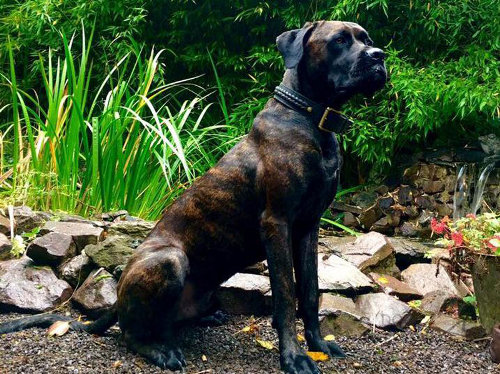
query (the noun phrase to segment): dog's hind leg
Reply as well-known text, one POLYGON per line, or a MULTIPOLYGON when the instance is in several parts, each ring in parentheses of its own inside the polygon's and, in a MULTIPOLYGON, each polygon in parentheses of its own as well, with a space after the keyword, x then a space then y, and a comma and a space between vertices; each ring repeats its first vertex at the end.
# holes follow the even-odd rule
POLYGON ((180 296, 185 285, 186 276, 189 270, 189 263, 186 255, 181 249, 170 247, 149 247, 143 246, 126 267, 118 285, 118 298, 117 307, 119 323, 124 334, 124 338, 129 348, 143 356, 159 367, 177 370, 186 364, 181 351, 176 346, 173 330, 180 296))

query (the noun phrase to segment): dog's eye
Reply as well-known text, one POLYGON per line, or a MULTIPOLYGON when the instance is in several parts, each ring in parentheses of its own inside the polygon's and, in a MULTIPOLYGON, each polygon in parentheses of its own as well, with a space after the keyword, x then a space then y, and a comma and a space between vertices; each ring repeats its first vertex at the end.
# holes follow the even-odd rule
POLYGON ((339 37, 335 39, 335 43, 340 44, 346 43, 345 42, 345 38, 341 37, 339 37))

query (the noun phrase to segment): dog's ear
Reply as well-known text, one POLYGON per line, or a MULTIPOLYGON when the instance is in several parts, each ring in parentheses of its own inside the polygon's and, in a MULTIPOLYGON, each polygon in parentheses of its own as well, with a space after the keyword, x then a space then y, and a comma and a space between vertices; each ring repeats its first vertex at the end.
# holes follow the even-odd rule
POLYGON ((313 23, 307 22, 302 29, 297 29, 285 32, 278 36, 276 40, 277 47, 284 59, 285 65, 288 70, 298 65, 303 55, 304 46, 313 29, 313 23))

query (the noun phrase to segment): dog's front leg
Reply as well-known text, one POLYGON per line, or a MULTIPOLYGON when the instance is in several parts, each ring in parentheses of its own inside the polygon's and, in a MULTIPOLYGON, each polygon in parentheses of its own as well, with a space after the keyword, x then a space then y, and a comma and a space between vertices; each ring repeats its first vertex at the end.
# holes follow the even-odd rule
POLYGON ((282 370, 287 373, 300 374, 320 373, 316 365, 305 353, 298 343, 296 336, 295 319, 295 294, 293 276, 293 267, 290 226, 285 218, 265 212, 261 221, 261 230, 262 240, 266 250, 269 268, 273 300, 273 321, 278 333, 280 349, 280 362, 282 370))
POLYGON ((294 236, 293 245, 295 276, 296 274, 299 305, 299 310, 304 322, 306 340, 311 351, 320 351, 325 353, 332 357, 345 357, 344 351, 335 343, 324 341, 321 336, 319 326, 318 306, 319 302, 318 271, 318 259, 317 252, 319 224, 310 229, 294 236))

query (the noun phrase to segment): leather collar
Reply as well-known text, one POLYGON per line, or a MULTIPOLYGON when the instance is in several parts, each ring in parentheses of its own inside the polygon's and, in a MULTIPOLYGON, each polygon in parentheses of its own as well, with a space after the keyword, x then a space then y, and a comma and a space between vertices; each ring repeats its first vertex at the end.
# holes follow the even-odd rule
POLYGON ((340 112, 330 107, 326 107, 311 100, 297 92, 281 84, 275 88, 274 98, 281 103, 291 109, 297 111, 302 112, 312 117, 314 121, 318 123, 318 128, 323 131, 341 134, 340 133, 346 132, 353 122, 340 112))

